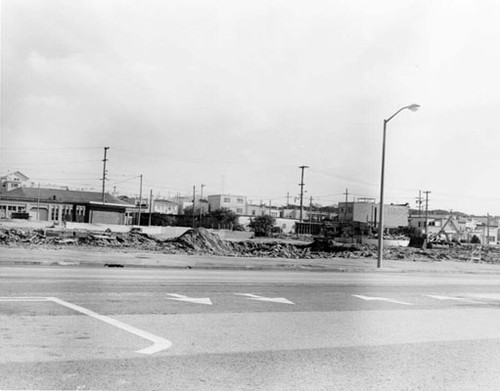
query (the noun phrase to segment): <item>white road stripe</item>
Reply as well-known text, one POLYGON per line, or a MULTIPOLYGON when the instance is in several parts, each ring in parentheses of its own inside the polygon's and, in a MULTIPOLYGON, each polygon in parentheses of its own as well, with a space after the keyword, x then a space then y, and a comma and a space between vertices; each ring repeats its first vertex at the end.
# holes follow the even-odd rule
POLYGON ((259 296, 254 294, 242 293, 235 293, 235 295, 245 296, 252 300, 262 301, 279 303, 284 304, 289 304, 294 305, 295 303, 287 299, 282 297, 272 298, 259 296))
POLYGON ((48 301, 46 297, 0 297, 0 301, 3 302, 31 302, 48 301))
POLYGON ((495 301, 500 300, 500 293, 469 293, 471 294, 466 294, 466 296, 474 298, 490 300, 494 300, 495 301))
POLYGON ((89 316, 114 326, 145 339, 154 342, 152 346, 136 351, 137 353, 148 354, 152 354, 167 349, 172 346, 171 342, 165 339, 117 320, 97 313, 80 306, 76 305, 54 297, 0 297, 0 301, 23 302, 31 302, 48 301, 53 302, 89 316))
POLYGON ((351 295, 358 298, 359 298, 363 300, 370 301, 382 301, 399 304, 406 305, 414 305, 411 303, 405 302, 392 299, 388 298, 380 297, 374 297, 359 295, 351 295))
POLYGON ((475 303, 479 304, 480 302, 464 298, 458 297, 447 296, 435 295, 423 295, 425 296, 433 298, 439 300, 449 300, 460 301, 464 302, 475 303))
POLYGON ((166 298, 169 300, 175 300, 179 301, 195 303, 196 304, 213 305, 213 304, 210 298, 192 298, 184 295, 176 294, 166 294, 174 297, 166 298))

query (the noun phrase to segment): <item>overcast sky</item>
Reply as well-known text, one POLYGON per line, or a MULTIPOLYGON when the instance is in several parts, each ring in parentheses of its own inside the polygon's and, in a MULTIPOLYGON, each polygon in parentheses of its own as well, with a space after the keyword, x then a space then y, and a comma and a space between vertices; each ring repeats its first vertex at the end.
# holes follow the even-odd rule
POLYGON ((500 3, 496 1, 385 0, 314 1, 280 0, 170 0, 166 1, 136 0, 2 0, 2 16, 0 173, 19 170, 35 181, 101 191, 103 148, 108 145, 108 190, 130 195, 139 194, 139 174, 144 175, 144 194, 151 189, 162 196, 192 193, 192 186, 205 184, 204 194, 230 193, 278 205, 299 196, 300 166, 305 165, 306 198, 326 206, 343 200, 348 189, 350 198, 379 196, 383 121, 401 107, 415 102, 421 105, 419 112, 404 111, 388 123, 385 201, 415 204, 419 190, 431 190, 429 207, 481 214, 500 214, 500 147, 498 74, 500 67, 500 3))

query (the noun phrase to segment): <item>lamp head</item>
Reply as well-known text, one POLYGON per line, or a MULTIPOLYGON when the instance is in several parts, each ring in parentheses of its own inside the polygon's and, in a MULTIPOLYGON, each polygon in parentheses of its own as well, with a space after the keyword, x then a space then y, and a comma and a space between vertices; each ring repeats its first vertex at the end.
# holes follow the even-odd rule
POLYGON ((407 107, 410 110, 415 112, 416 111, 420 108, 420 105, 416 104, 412 104, 407 107))

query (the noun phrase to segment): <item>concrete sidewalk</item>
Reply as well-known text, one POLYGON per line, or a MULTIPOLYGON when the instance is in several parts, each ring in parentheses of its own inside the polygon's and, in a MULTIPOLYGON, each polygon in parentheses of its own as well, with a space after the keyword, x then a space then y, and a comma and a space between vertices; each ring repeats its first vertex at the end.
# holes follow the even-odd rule
POLYGON ((481 263, 460 262, 450 261, 433 262, 396 260, 384 260, 382 269, 376 269, 376 258, 287 259, 281 258, 254 258, 166 254, 151 252, 145 252, 96 248, 67 248, 57 249, 9 247, 0 247, 0 267, 7 265, 78 266, 107 267, 148 267, 198 269, 266 270, 296 270, 350 272, 365 272, 369 271, 398 272, 476 273, 500 274, 500 265, 481 263))

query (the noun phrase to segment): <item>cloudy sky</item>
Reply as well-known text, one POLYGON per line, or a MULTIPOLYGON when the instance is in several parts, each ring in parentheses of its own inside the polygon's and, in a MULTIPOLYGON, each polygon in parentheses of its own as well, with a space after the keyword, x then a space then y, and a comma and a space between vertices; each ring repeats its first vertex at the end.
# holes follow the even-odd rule
POLYGON ((403 111, 388 124, 386 171, 386 201, 415 204, 419 190, 431 190, 429 206, 479 214, 500 214, 500 185, 497 173, 500 166, 500 89, 497 84, 500 65, 500 5, 499 1, 389 0, 308 0, 165 0, 3 0, 1 12, 1 173, 19 170, 37 182, 101 191, 103 148, 108 146, 108 190, 130 195, 139 194, 139 174, 144 176, 144 192, 165 196, 192 193, 192 186, 205 184, 204 194, 226 193, 247 195, 250 200, 285 204, 289 193, 291 203, 299 195, 300 165, 308 165, 304 180, 307 200, 326 205, 343 200, 347 188, 349 199, 379 195, 383 120, 403 106, 416 102, 422 106, 418 112, 403 111))

